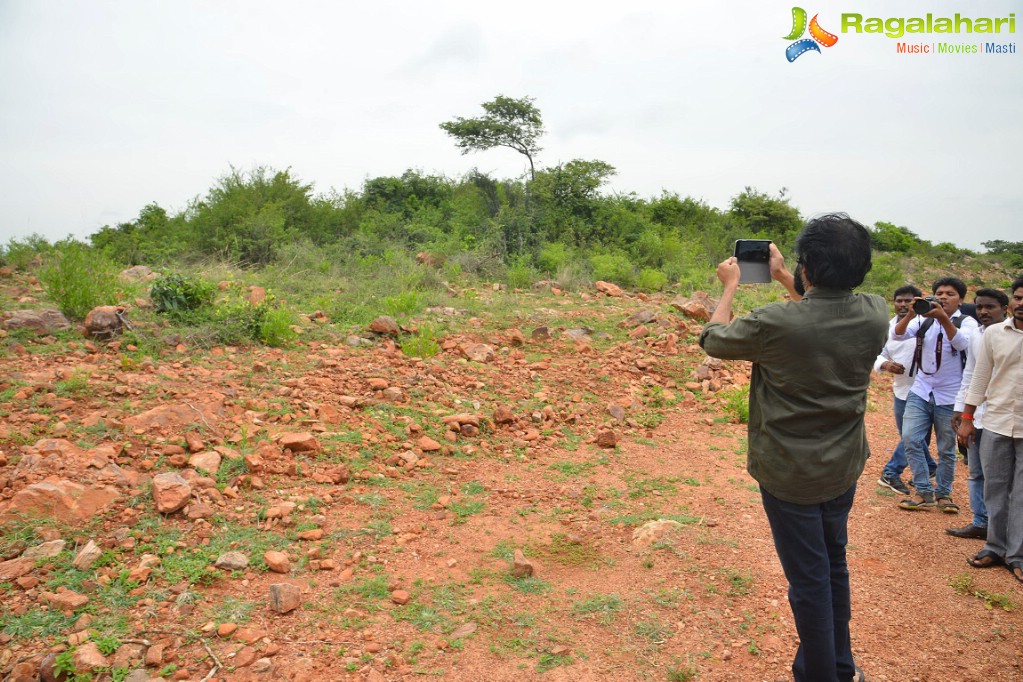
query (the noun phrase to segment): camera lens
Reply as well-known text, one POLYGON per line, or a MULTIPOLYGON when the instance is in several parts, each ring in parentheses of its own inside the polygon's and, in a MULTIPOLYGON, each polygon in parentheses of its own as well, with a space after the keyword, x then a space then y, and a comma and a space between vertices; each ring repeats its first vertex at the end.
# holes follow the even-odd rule
POLYGON ((913 310, 918 315, 924 315, 930 311, 934 304, 930 301, 925 299, 916 299, 913 304, 913 310))

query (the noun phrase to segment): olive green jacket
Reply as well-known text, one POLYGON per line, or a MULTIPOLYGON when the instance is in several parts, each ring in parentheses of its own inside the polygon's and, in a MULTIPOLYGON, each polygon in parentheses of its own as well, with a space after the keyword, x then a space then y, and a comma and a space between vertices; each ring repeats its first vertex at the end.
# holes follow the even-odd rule
POLYGON ((816 504, 836 498, 847 491, 862 473, 869 451, 864 421, 867 391, 873 363, 888 337, 888 314, 886 302, 879 296, 843 290, 812 288, 802 300, 766 305, 729 324, 709 323, 700 336, 700 345, 713 358, 753 361, 749 402, 748 472, 774 497, 797 504, 816 504))

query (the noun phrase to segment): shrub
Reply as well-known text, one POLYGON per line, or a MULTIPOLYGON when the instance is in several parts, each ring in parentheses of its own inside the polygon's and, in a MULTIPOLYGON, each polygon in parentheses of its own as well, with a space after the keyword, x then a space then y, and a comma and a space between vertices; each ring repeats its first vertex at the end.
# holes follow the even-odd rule
POLYGON ((214 284, 195 277, 187 277, 179 274, 173 273, 161 277, 155 281, 149 293, 157 312, 166 313, 177 313, 196 310, 213 303, 215 292, 214 284))
POLYGON ((749 417, 749 384, 745 384, 721 392, 720 397, 723 401, 724 410, 741 423, 748 423, 749 417))
POLYGON ((437 334, 435 328, 424 324, 419 330, 418 335, 412 336, 407 338, 402 341, 402 351, 405 355, 410 357, 427 358, 437 355, 440 351, 440 346, 437 340, 437 334))
POLYGON ((513 258, 507 269, 506 280, 507 284, 510 289, 525 289, 530 287, 537 278, 538 274, 531 264, 528 256, 520 255, 513 258))
POLYGON ((96 306, 114 304, 118 301, 117 277, 111 264, 97 252, 77 241, 67 240, 57 243, 50 262, 41 271, 41 279, 48 295, 56 304, 62 313, 71 318, 81 320, 96 306))
POLYGON ((564 244, 559 242, 550 243, 544 244, 540 251, 538 258, 538 264, 541 271, 545 273, 552 274, 559 272, 568 262, 570 258, 569 248, 564 244))
POLYGON ((290 344, 296 339, 298 334, 292 327, 296 321, 294 313, 290 309, 278 307, 268 307, 264 305, 256 306, 258 320, 255 332, 255 340, 272 347, 282 347, 290 344))
POLYGON ((668 282, 668 277, 661 270, 653 268, 643 268, 640 272, 637 278, 636 284, 638 288, 649 291, 658 291, 664 288, 668 282))
POLYGON ((601 254, 590 256, 589 260, 593 273, 593 277, 597 280, 609 281, 624 286, 632 286, 635 281, 633 265, 626 256, 619 253, 612 254, 601 254))
POLYGON ((42 255, 50 252, 52 248, 45 238, 37 234, 33 234, 23 239, 11 238, 5 247, 0 247, 0 265, 9 265, 21 270, 28 270, 36 256, 42 255))

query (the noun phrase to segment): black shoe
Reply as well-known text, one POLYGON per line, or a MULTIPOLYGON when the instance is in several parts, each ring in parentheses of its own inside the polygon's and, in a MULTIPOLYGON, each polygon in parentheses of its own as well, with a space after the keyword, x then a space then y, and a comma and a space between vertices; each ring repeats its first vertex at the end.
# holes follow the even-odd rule
POLYGON ((898 493, 905 495, 909 495, 909 489, 902 480, 901 477, 895 476, 887 476, 883 474, 878 480, 879 485, 885 486, 898 493))
POLYGON ((972 523, 962 527, 946 529, 946 533, 952 536, 960 538, 978 539, 987 540, 987 528, 974 525, 972 523))

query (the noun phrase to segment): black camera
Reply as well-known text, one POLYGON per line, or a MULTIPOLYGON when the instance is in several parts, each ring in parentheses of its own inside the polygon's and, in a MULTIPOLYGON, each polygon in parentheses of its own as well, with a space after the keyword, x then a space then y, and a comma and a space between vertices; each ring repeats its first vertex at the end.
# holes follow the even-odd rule
POLYGON ((924 315, 934 308, 939 306, 940 304, 939 300, 934 295, 921 298, 915 299, 912 305, 914 313, 918 315, 924 315))

